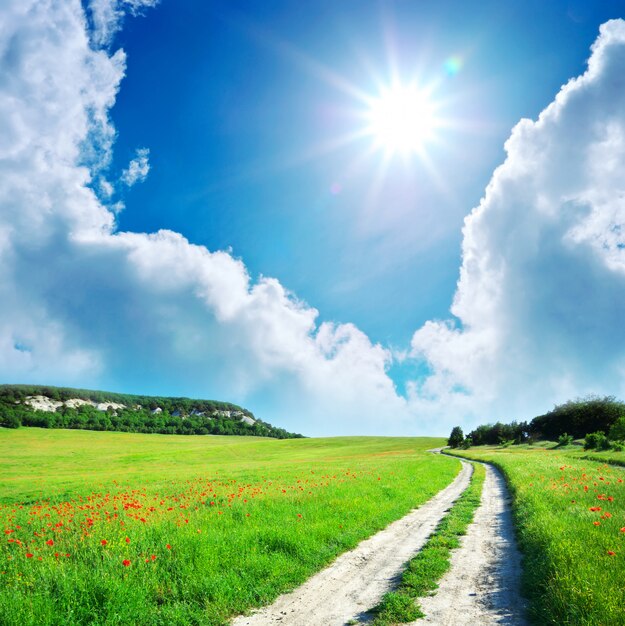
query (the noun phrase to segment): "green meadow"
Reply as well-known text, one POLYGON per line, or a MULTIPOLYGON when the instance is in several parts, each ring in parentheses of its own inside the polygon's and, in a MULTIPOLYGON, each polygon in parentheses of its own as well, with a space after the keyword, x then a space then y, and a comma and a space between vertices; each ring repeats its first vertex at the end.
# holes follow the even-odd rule
POLYGON ((513 508, 519 544, 524 556, 523 588, 529 602, 530 619, 537 625, 625 625, 625 469, 602 461, 622 462, 623 453, 588 453, 574 447, 563 449, 549 449, 524 445, 504 448, 486 447, 473 448, 456 453, 466 458, 491 462, 504 472, 513 496, 513 508))
POLYGON ((229 617, 268 602, 297 585, 346 550, 424 502, 452 481, 460 467, 456 459, 425 452, 444 443, 442 439, 353 437, 347 438, 275 440, 265 438, 177 436, 25 428, 0 431, 0 515, 4 537, 0 554, 0 623, 8 625, 96 624, 197 625, 225 624, 229 617))

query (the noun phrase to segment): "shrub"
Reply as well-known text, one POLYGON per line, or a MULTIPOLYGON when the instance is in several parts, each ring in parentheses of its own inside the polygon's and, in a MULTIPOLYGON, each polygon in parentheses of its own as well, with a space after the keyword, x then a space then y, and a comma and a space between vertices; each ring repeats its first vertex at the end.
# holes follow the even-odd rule
POLYGON ((587 434, 585 438, 584 449, 587 450, 591 449, 602 450, 606 450, 610 448, 610 444, 608 439, 603 431, 599 431, 587 434))
POLYGON ((573 443, 574 437, 571 435, 566 434, 568 433, 564 433, 558 437, 558 440, 557 447, 561 447, 570 445, 573 443))
POLYGON ((460 447, 465 450, 470 448, 473 444, 471 437, 469 437, 467 436, 462 443, 460 447))

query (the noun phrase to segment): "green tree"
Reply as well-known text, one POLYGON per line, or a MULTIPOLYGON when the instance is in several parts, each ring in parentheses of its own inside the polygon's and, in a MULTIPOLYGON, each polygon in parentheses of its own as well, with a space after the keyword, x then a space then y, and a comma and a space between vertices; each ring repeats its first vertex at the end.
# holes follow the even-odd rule
POLYGON ((464 439, 464 435, 462 430, 460 426, 455 426, 452 430, 450 436, 448 440, 448 445, 452 448, 457 448, 463 443, 464 439))

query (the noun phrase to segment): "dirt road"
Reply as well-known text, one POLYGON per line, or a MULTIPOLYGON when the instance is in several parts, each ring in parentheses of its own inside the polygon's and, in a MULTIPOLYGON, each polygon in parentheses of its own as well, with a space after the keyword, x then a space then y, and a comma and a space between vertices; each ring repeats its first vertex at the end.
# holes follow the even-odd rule
POLYGON ((358 545, 355 549, 340 556, 328 567, 315 575, 294 591, 279 597, 273 604, 249 616, 238 617, 232 622, 232 626, 267 626, 279 624, 283 626, 343 626, 352 620, 356 621, 369 609, 379 603, 383 595, 393 587, 406 564, 419 550, 436 527, 441 518, 468 485, 473 468, 464 461, 461 471, 454 481, 425 504, 358 545))
POLYGON ((480 505, 459 549, 452 555, 451 568, 443 578, 435 595, 421 600, 420 605, 427 618, 413 622, 411 626, 433 624, 437 626, 494 625, 522 626, 527 623, 524 618, 524 604, 519 593, 521 568, 520 555, 516 546, 510 508, 510 499, 505 482, 499 471, 486 464, 486 476, 480 505))

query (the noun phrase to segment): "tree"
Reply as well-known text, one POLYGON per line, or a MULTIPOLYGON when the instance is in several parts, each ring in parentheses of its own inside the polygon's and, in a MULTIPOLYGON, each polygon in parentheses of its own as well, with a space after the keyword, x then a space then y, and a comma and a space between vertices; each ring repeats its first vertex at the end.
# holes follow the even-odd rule
POLYGON ((450 436, 448 440, 448 445, 452 448, 457 448, 463 443, 464 439, 464 435, 462 430, 460 426, 457 426, 452 429, 450 436))
POLYGON ((621 441, 625 441, 625 416, 621 416, 614 422, 610 429, 609 434, 609 438, 612 440, 621 441))

